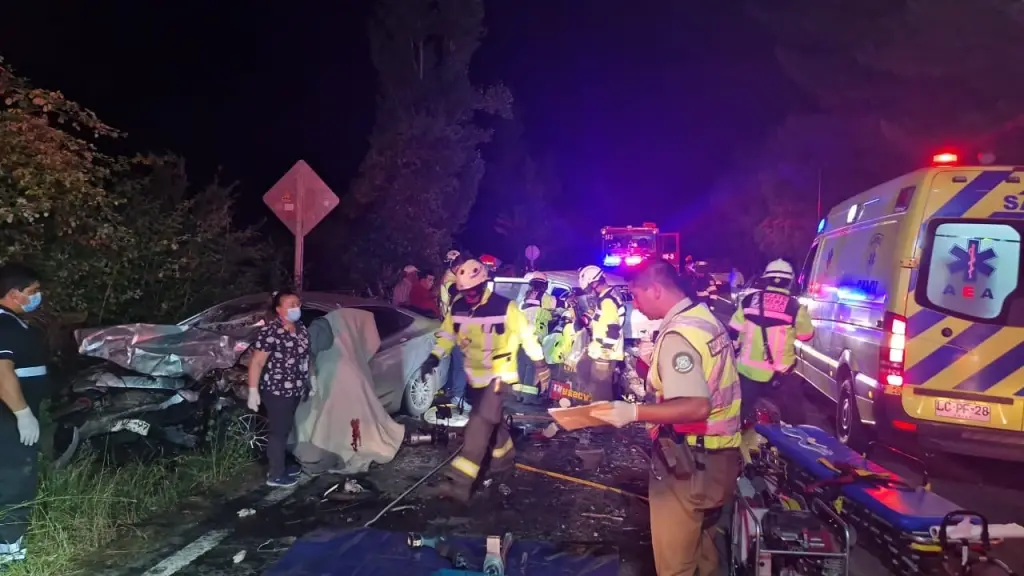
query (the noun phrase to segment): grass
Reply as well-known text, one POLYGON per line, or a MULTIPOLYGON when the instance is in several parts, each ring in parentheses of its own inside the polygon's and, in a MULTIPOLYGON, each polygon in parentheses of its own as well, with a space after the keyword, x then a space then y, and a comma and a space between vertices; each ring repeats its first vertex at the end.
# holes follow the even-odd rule
POLYGON ((238 477, 252 462, 250 449, 241 441, 232 439, 206 450, 163 460, 133 463, 118 467, 107 466, 93 458, 82 458, 61 469, 56 469, 47 463, 42 464, 38 496, 34 504, 32 522, 27 539, 28 560, 11 567, 5 576, 58 576, 77 573, 76 566, 88 556, 118 538, 132 533, 133 527, 146 519, 174 509, 181 501, 238 477))

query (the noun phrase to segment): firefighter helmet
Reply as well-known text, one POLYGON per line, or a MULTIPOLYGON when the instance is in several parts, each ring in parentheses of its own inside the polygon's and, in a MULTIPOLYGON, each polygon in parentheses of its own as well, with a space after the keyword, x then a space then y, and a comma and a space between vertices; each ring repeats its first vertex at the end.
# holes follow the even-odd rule
POLYGON ((581 289, 586 290, 591 287, 592 284, 604 277, 604 272, 598 266, 592 265, 588 265, 580 270, 579 275, 579 284, 581 289))
POLYGON ((524 278, 529 282, 535 282, 533 281, 542 282, 548 282, 547 275, 542 272, 529 272, 524 278))
POLYGON ((457 290, 462 291, 470 290, 479 286, 487 281, 488 275, 486 267, 479 260, 468 260, 456 270, 456 286, 457 290))
POLYGON ((460 257, 461 253, 457 250, 449 250, 446 255, 444 261, 445 264, 449 265, 453 263, 460 257))
POLYGON ((791 265, 786 261, 782 259, 777 259, 768 264, 762 276, 764 278, 788 280, 793 280, 794 276, 794 271, 791 265))

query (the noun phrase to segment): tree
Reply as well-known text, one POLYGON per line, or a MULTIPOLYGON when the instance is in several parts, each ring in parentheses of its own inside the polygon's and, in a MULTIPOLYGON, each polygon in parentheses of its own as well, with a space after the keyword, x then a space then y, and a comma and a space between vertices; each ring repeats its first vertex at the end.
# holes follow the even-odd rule
POLYGON ((172 157, 119 158, 100 152, 95 142, 123 135, 100 121, 93 113, 64 98, 62 93, 35 88, 0 62, 0 211, 0 260, 21 260, 36 266, 46 279, 47 311, 88 313, 91 322, 180 320, 186 314, 242 291, 252 292, 265 284, 257 271, 272 255, 252 230, 237 230, 232 223, 232 191, 215 183, 198 191, 189 190, 182 161, 172 157))
POLYGON ((352 191, 343 204, 350 223, 343 240, 349 281, 361 286, 371 285, 408 262, 432 267, 451 246, 452 238, 466 221, 485 169, 478 148, 490 138, 491 132, 474 122, 476 113, 510 115, 511 96, 502 85, 479 89, 469 81, 469 66, 484 34, 482 0, 378 0, 377 12, 370 25, 372 59, 378 72, 379 92, 375 127, 370 138, 370 147, 352 191))
POLYGON ((504 238, 506 253, 511 255, 520 265, 525 263, 525 247, 536 244, 541 250, 541 258, 548 262, 557 261, 561 252, 566 246, 565 224, 552 207, 551 200, 561 195, 561 183, 555 172, 552 161, 540 164, 528 156, 521 163, 521 183, 516 194, 509 195, 509 207, 500 213, 495 222, 495 231, 504 238))

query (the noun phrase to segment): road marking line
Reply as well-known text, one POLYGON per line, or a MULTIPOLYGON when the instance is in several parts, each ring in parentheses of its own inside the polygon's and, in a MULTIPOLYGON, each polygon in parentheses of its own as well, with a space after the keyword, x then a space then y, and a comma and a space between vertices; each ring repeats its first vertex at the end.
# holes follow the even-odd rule
POLYGON ((143 576, 170 576, 185 568, 201 556, 214 548, 234 531, 230 529, 223 529, 208 532, 183 548, 165 559, 144 573, 143 576))
MULTIPOLYGON (((142 576, 170 576, 189 566, 200 557, 215 548, 235 530, 231 529, 223 529, 208 532, 165 559, 152 568, 145 572, 142 576)), ((300 487, 311 481, 312 477, 304 476, 293 486, 276 488, 261 499, 256 505, 261 508, 278 504, 292 494, 300 487)))

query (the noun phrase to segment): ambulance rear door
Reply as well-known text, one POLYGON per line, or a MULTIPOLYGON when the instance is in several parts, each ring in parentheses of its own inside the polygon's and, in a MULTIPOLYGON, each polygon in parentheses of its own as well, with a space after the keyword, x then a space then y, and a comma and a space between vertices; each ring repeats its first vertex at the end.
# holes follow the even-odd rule
POLYGON ((1024 430, 1024 282, 1022 278, 1021 248, 1024 235, 1024 190, 1020 183, 1024 168, 978 168, 946 169, 935 174, 924 208, 922 232, 918 244, 918 270, 913 274, 907 301, 903 409, 913 418, 940 423, 1017 432, 1024 430))

